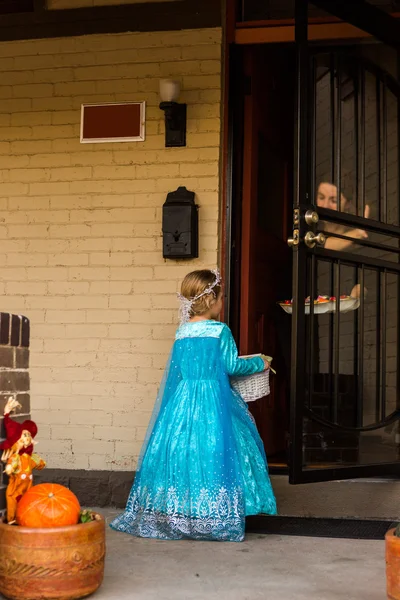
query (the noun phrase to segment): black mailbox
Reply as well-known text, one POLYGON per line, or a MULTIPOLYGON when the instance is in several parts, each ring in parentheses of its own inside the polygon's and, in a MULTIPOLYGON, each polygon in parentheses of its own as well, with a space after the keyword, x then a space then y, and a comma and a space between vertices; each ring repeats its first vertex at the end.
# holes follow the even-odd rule
POLYGON ((186 187, 180 187, 174 192, 169 193, 163 206, 162 230, 163 232, 163 257, 174 259, 186 259, 198 257, 198 208, 195 202, 195 193, 187 190, 186 187))

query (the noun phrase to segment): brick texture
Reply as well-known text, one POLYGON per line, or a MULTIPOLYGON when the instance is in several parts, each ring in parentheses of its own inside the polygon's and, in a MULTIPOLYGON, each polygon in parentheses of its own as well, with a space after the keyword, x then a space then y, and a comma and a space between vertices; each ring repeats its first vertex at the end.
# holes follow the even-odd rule
POLYGON ((0 204, 2 211, 0 234, 2 245, 0 287, 3 297, 3 309, 26 314, 32 325, 31 368, 32 413, 40 428, 40 450, 51 468, 133 471, 171 344, 177 313, 176 291, 186 271, 204 266, 214 267, 217 261, 220 119, 220 77, 221 33, 218 29, 173 32, 108 35, 0 43, 1 84, 0 89, 0 204), (112 101, 146 101, 146 139, 145 143, 79 144, 81 103, 112 101), (162 257, 161 208, 167 193, 181 185, 195 191, 200 210, 200 258, 191 262, 164 261, 162 257), (181 101, 188 104, 187 148, 165 149, 163 113, 159 109, 158 85, 161 77, 178 78, 182 85, 181 101))

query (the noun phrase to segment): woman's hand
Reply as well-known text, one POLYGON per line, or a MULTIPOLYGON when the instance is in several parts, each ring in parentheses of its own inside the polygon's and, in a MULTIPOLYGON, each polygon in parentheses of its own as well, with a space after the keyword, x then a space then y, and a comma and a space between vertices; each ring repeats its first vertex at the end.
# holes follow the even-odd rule
MULTIPOLYGON (((338 251, 341 251, 346 249, 353 244, 355 240, 360 239, 368 239, 368 234, 365 230, 359 229, 352 229, 352 230, 340 232, 343 235, 352 239, 346 239, 336 238, 332 236, 327 237, 325 244, 325 248, 338 251)), ((370 207, 366 204, 364 214, 364 218, 368 219, 370 212, 370 207)))

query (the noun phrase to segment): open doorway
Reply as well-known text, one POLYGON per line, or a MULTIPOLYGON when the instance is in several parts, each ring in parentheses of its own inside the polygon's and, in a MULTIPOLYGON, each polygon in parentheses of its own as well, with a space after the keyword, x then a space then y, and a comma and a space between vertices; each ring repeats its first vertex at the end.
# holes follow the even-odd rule
POLYGON ((271 395, 252 403, 249 407, 256 421, 272 469, 286 469, 288 457, 290 356, 291 334, 290 320, 277 304, 282 299, 291 298, 292 276, 292 252, 286 243, 292 229, 294 111, 295 95, 295 54, 293 45, 255 45, 244 47, 239 62, 242 70, 238 87, 241 123, 236 123, 237 132, 241 129, 241 138, 236 155, 237 166, 236 181, 237 201, 234 208, 233 244, 235 251, 231 294, 233 299, 232 310, 234 317, 231 323, 241 354, 264 352, 274 357, 273 365, 280 377, 271 376, 271 395))
POLYGON ((396 77, 396 53, 383 45, 367 44, 314 48, 309 58, 310 87, 303 129, 307 129, 308 146, 303 150, 306 191, 299 195, 299 224, 294 226, 293 205, 294 189, 296 56, 293 43, 244 46, 237 58, 236 119, 234 123, 236 144, 234 177, 231 280, 231 324, 242 354, 262 352, 272 355, 278 375, 272 378, 271 395, 250 405, 273 471, 288 468, 289 398, 291 393, 292 449, 296 446, 296 462, 302 479, 334 477, 345 467, 349 473, 366 472, 369 465, 380 465, 389 472, 399 460, 398 421, 399 358, 396 350, 400 334, 399 301, 400 296, 399 141, 400 87, 396 77), (277 303, 291 298, 297 292, 302 315, 294 326, 294 318, 277 303), (293 253, 287 242, 296 226, 300 229, 298 252, 293 253), (294 347, 297 360, 296 389, 289 389, 294 347), (297 256, 297 281, 292 290, 293 256, 297 256), (320 231, 326 242, 307 244, 306 234, 315 240, 320 231), (319 222, 307 221, 308 211, 319 212, 319 222), (332 306, 328 311, 314 305, 318 298, 332 306), (303 410, 292 410, 300 396, 303 410))

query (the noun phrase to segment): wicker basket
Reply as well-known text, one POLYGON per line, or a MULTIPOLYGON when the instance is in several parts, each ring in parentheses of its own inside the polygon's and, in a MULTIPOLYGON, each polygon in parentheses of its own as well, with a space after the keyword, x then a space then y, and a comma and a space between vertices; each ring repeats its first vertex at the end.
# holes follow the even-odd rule
MULTIPOLYGON (((269 381, 270 373, 270 369, 269 369, 260 373, 256 373, 248 376, 236 377, 231 377, 231 384, 234 390, 242 397, 245 402, 252 402, 270 394, 270 386, 269 381)), ((258 355, 244 356, 239 358, 250 358, 254 356, 260 356, 259 354, 258 355)))

